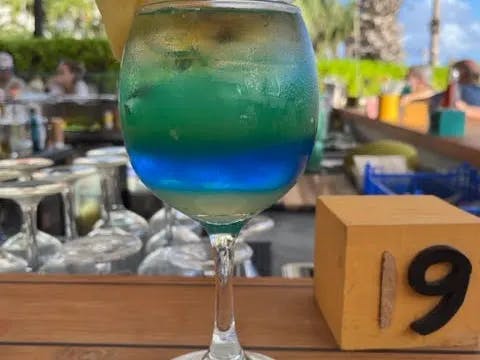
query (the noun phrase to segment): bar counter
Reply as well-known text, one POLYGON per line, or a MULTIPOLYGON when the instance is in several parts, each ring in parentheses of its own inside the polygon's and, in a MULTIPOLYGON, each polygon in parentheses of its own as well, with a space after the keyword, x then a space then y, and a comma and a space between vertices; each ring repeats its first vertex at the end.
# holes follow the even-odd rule
MULTIPOLYGON (((92 277, 19 275, 5 275, 0 278, 0 359, 5 360, 71 360, 76 359, 107 360, 165 360, 190 351, 204 348, 208 345, 213 319, 213 279, 202 278, 91 276, 92 277)), ((276 278, 263 278, 251 279, 237 278, 235 284, 236 310, 239 335, 244 346, 271 356, 277 360, 432 360, 479 360, 480 354, 475 349, 407 351, 339 352, 314 300, 312 282, 308 279, 291 280, 276 278)))
POLYGON ((397 140, 412 144, 425 152, 430 160, 431 156, 439 156, 444 159, 446 158, 453 162, 467 162, 475 166, 480 167, 480 122, 476 122, 471 120, 467 120, 466 135, 462 138, 446 138, 433 135, 399 125, 393 125, 374 119, 367 117, 362 111, 349 109, 336 109, 333 115, 338 117, 352 127, 356 135, 366 141, 370 141, 382 138, 388 138, 397 140))

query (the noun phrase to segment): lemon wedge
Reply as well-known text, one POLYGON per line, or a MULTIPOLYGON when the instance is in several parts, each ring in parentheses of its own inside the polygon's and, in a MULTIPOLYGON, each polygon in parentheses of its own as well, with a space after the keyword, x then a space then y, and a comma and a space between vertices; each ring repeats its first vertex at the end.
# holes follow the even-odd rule
POLYGON ((152 0, 124 0, 120 1, 116 0, 96 0, 97 6, 102 16, 102 18, 111 47, 113 53, 117 61, 121 59, 124 47, 129 35, 130 29, 135 15, 138 9, 152 0))

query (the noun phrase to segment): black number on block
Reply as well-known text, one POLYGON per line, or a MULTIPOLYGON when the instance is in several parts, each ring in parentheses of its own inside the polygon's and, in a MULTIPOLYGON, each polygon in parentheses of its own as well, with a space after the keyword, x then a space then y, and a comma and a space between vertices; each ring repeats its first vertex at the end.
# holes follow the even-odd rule
POLYGON ((472 267, 471 263, 467 257, 459 251, 449 246, 434 246, 419 252, 412 262, 408 270, 408 280, 409 284, 414 290, 420 294, 430 296, 443 296, 439 303, 427 314, 423 317, 415 321, 411 324, 411 328, 416 332, 422 335, 428 335, 438 330, 450 321, 457 312, 463 303, 468 288, 472 267), (427 270, 430 266, 440 263, 449 263, 452 271, 443 278, 432 282, 427 282, 425 278, 427 270))

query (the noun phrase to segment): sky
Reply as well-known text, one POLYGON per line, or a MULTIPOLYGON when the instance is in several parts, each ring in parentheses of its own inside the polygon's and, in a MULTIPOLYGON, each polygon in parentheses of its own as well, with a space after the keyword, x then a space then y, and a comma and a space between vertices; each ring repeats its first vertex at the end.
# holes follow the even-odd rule
MULTIPOLYGON (((460 59, 469 58, 480 61, 480 0, 441 0, 441 33, 440 60, 442 64, 447 64, 452 61, 460 59)), ((428 58, 428 52, 430 41, 430 35, 429 24, 431 20, 432 8, 433 0, 405 0, 399 16, 399 20, 403 27, 404 37, 404 43, 406 54, 406 62, 409 64, 418 64, 425 63, 428 58)))

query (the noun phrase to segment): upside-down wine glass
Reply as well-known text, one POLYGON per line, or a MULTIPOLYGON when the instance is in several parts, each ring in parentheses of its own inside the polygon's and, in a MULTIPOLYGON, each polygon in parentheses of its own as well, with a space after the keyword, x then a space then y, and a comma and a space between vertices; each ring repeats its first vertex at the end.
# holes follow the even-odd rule
MULTIPOLYGON (((113 181, 110 197, 113 215, 112 216, 112 221, 122 228, 128 228, 130 232, 132 232, 143 240, 146 240, 150 234, 149 224, 142 216, 126 208, 123 203, 121 191, 118 181, 113 181)), ((120 156, 126 159, 125 165, 129 168, 130 164, 127 152, 124 146, 108 146, 87 151, 86 156, 88 157, 120 156)), ((118 179, 120 175, 120 167, 118 167, 113 170, 114 178, 118 179)), ((95 226, 101 226, 102 219, 100 223, 95 226)))
POLYGON ((0 198, 6 198, 16 201, 20 206, 23 216, 23 222, 21 231, 10 238, 2 245, 2 249, 17 256, 26 260, 31 271, 37 271, 40 266, 57 253, 61 247, 61 243, 57 239, 50 235, 45 233, 40 234, 37 228, 37 208, 40 201, 47 196, 62 193, 67 186, 63 183, 53 183, 42 181, 27 181, 23 182, 15 181, 0 184, 0 198))
POLYGON ((141 239, 145 239, 149 232, 148 222, 139 215, 125 209, 118 199, 120 197, 118 185, 117 172, 118 168, 127 164, 128 158, 124 156, 114 155, 105 155, 103 156, 80 157, 74 160, 74 164, 92 166, 96 167, 100 176, 102 197, 102 217, 95 225, 93 231, 89 234, 94 235, 100 233, 105 234, 115 234, 124 232, 135 235, 141 239), (130 215, 125 216, 126 212, 130 215))
POLYGON ((214 330, 209 350, 181 356, 179 360, 222 360, 269 359, 262 355, 243 351, 236 335, 232 292, 233 246, 237 235, 246 221, 275 202, 292 187, 304 169, 313 146, 318 116, 318 88, 314 54, 308 34, 298 8, 286 1, 268 0, 176 0, 156 2, 143 6, 135 16, 123 56, 120 75, 120 110, 125 140, 132 164, 142 182, 164 201, 180 211, 201 222, 209 234, 211 243, 216 253, 216 305, 214 330))
POLYGON ((75 185, 80 179, 96 174, 96 168, 92 166, 76 165, 63 165, 42 169, 37 171, 32 174, 33 179, 55 182, 63 182, 67 185, 66 190, 62 192, 62 196, 64 212, 64 221, 65 225, 64 232, 64 241, 66 242, 71 241, 79 237, 76 224, 75 207, 75 185))

